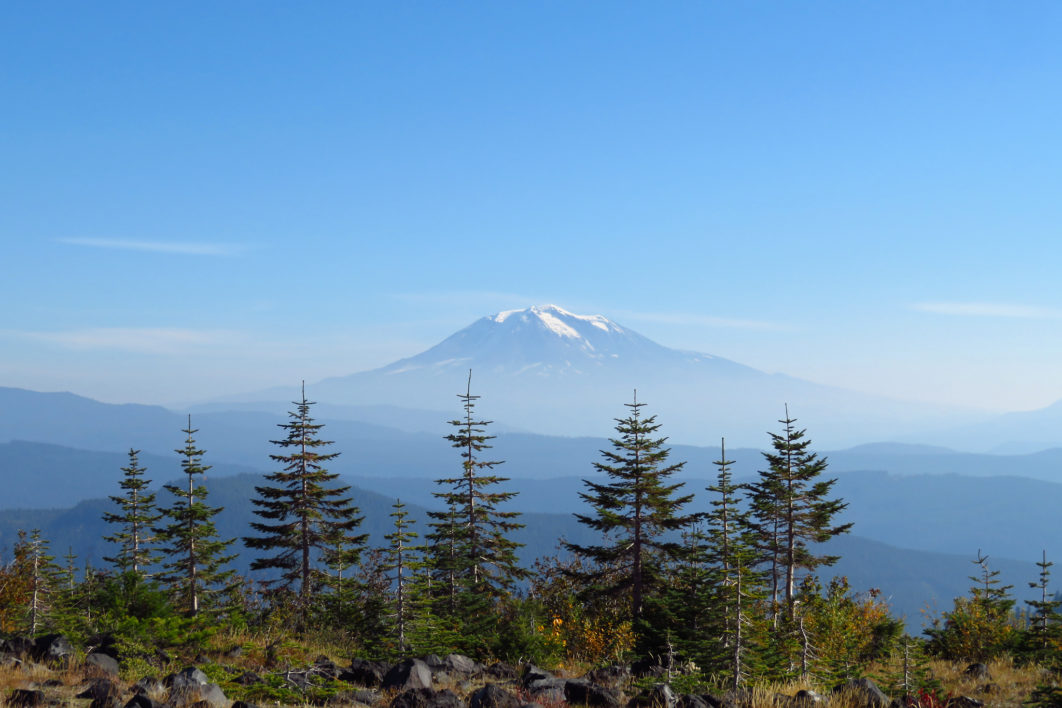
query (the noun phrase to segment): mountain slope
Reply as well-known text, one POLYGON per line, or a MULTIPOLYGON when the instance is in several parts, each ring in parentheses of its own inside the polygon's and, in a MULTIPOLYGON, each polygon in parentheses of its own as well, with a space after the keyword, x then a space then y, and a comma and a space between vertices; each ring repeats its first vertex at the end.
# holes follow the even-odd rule
MULTIPOLYGON (((764 439, 764 431, 775 427, 787 401, 802 425, 810 426, 817 441, 830 447, 884 439, 940 423, 946 417, 967 415, 923 405, 864 395, 758 370, 718 356, 669 349, 599 315, 577 315, 550 304, 483 317, 428 350, 379 369, 323 380, 309 387, 315 400, 344 405, 386 405, 437 410, 456 410, 456 395, 464 391, 470 370, 472 392, 481 397, 479 410, 484 417, 529 431, 557 435, 606 435, 636 391, 648 414, 658 414, 675 441, 706 444, 724 437, 736 445, 759 445, 764 439)), ((285 396, 279 390, 256 393, 258 400, 285 396)))

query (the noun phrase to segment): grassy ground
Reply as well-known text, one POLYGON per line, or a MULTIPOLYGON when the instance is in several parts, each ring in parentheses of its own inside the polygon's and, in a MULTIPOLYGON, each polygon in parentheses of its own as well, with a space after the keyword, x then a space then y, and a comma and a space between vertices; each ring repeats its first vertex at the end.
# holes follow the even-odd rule
MULTIPOLYGON (((297 644, 293 642, 268 642, 265 638, 244 636, 215 637, 213 649, 204 652, 207 662, 196 661, 190 656, 174 656, 168 664, 151 666, 143 662, 126 662, 120 682, 126 689, 145 675, 164 676, 194 663, 206 672, 210 679, 220 685, 230 699, 243 699, 265 706, 317 706, 332 697, 333 705, 351 705, 354 701, 340 698, 343 693, 352 693, 355 689, 346 684, 322 681, 309 690, 300 690, 291 680, 289 671, 305 669, 320 655, 328 656, 341 666, 351 658, 341 647, 297 644), (249 687, 242 686, 235 680, 243 671, 251 671, 264 679, 264 683, 249 687)), ((968 695, 996 708, 1019 708, 1037 685, 1048 679, 1037 667, 1015 667, 1010 661, 998 660, 988 664, 989 679, 966 676, 966 665, 933 660, 928 666, 928 676, 940 683, 939 697, 968 695)), ((42 688, 48 698, 70 706, 87 706, 91 701, 72 697, 86 684, 80 664, 64 670, 28 664, 26 668, 0 667, 0 706, 7 706, 6 698, 16 688, 42 688)), ((824 708, 852 708, 858 704, 849 697, 829 695, 829 687, 805 682, 754 685, 754 706, 774 708, 776 694, 791 696, 802 689, 814 690, 825 698, 824 708)), ((470 686, 454 681, 437 688, 449 688, 467 699, 470 686)), ((393 693, 378 693, 374 708, 385 708, 393 697, 393 693)), ((580 675, 586 667, 562 667, 563 675, 580 675)), ((895 673, 895 667, 878 667, 877 675, 895 673)), ((888 694, 897 695, 897 691, 877 681, 888 694)), ((673 681, 677 690, 684 690, 682 678, 673 681)))

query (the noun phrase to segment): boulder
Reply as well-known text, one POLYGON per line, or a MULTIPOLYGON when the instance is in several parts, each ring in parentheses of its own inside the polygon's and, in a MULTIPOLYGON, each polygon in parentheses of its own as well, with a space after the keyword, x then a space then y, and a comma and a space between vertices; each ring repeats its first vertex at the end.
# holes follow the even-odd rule
POLYGON ((488 683, 471 694, 469 702, 470 708, 519 708, 521 701, 513 694, 497 685, 492 683, 488 683))
POLYGON ((106 703, 120 695, 121 689, 109 679, 105 678, 97 678, 89 682, 84 690, 76 695, 77 698, 85 698, 92 699, 93 703, 99 702, 106 703))
POLYGON ((34 647, 34 643, 32 639, 25 637, 17 637, 1 641, 0 643, 0 652, 8 653, 20 658, 24 658, 32 655, 34 647))
POLYGON ((466 708, 465 704, 456 694, 449 690, 435 691, 429 688, 411 688, 397 695, 390 704, 390 708, 466 708))
POLYGON ((387 663, 355 658, 348 669, 339 672, 338 680, 371 688, 376 688, 382 685, 383 679, 391 667, 387 663))
POLYGON ((447 671, 468 676, 479 673, 483 670, 483 666, 467 656, 459 654, 451 653, 446 656, 443 661, 447 671))
POLYGON ((709 704, 699 695, 687 694, 678 695, 677 708, 709 708, 709 704))
POLYGON ((260 683, 262 683, 262 678, 256 673, 248 671, 245 671, 233 680, 234 682, 242 686, 248 686, 260 683))
POLYGON ((137 693, 124 705, 124 708, 160 708, 161 704, 154 700, 144 693, 137 693))
POLYGON ((484 674, 490 678, 502 680, 514 680, 519 676, 519 672, 517 668, 510 664, 503 662, 497 662, 492 664, 484 669, 484 674))
POLYGON ((49 634, 38 638, 34 642, 31 654, 36 660, 51 663, 67 663, 74 655, 74 649, 68 638, 61 634, 49 634))
POLYGON ((410 689, 432 688, 432 672, 426 663, 419 659, 408 659, 392 667, 384 677, 381 686, 385 690, 396 689, 402 691, 410 689))
POLYGON ((946 708, 983 708, 985 705, 983 701, 967 696, 958 696, 950 699, 945 703, 946 708))
POLYGON ((678 701, 678 697, 668 683, 657 683, 652 686, 648 695, 650 705, 656 708, 674 708, 678 701))
POLYGON ((814 691, 806 689, 802 689, 793 696, 789 703, 794 708, 810 708, 823 704, 823 697, 814 691))
POLYGON ((229 701, 217 684, 207 683, 197 684, 199 683, 175 683, 166 702, 166 706, 200 705, 204 708, 228 708, 229 701))
POLYGON ((7 705, 13 707, 26 708, 45 705, 46 701, 44 692, 39 690, 23 689, 16 689, 8 696, 7 705))
POLYGON ((873 681, 867 678, 860 678, 851 680, 837 686, 832 691, 836 694, 847 694, 854 703, 854 708, 889 708, 890 700, 876 685, 873 681))
POLYGON ((84 663, 84 669, 87 676, 100 676, 117 678, 119 674, 119 665, 117 660, 112 656, 98 651, 94 651, 86 656, 84 663))
POLYGON ((564 693, 565 699, 568 703, 585 705, 591 708, 618 708, 622 702, 619 692, 613 689, 597 685, 583 679, 573 679, 565 681, 564 693))
POLYGON ((586 674, 585 678, 593 683, 614 688, 619 688, 626 685, 631 676, 631 670, 629 666, 621 664, 614 664, 612 665, 598 668, 591 671, 586 674))
POLYGON ((5 652, 0 652, 0 667, 14 669, 19 668, 23 665, 23 661, 14 654, 5 652))
POLYGON ((660 664, 658 660, 652 657, 643 657, 633 662, 630 667, 630 674, 638 678, 651 677, 658 677, 666 675, 666 668, 660 664))
POLYGON ((532 664, 526 664, 521 679, 522 686, 528 687, 532 682, 554 678, 553 674, 532 664))
POLYGON ((565 701, 565 695, 567 680, 559 678, 549 677, 535 680, 524 685, 526 689, 535 702, 548 704, 551 703, 559 703, 565 701))
POLYGON ((979 662, 971 664, 965 669, 964 674, 968 677, 980 680, 991 680, 991 676, 988 668, 986 664, 979 662))
POLYGON ((153 693, 160 694, 164 691, 165 687, 163 683, 153 676, 145 676, 136 681, 133 688, 134 692, 141 694, 148 694, 153 693))
POLYGON ((164 686, 171 688, 186 686, 204 685, 209 682, 209 678, 201 670, 194 666, 190 666, 174 674, 170 674, 163 679, 164 686))

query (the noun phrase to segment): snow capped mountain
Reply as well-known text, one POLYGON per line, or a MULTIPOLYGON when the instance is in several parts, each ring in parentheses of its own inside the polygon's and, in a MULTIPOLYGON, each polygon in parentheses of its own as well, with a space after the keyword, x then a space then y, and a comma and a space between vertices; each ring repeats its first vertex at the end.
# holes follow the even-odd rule
POLYGON ((524 309, 507 311, 484 317, 421 354, 396 362, 381 369, 382 373, 393 375, 422 370, 445 372, 453 370, 485 370, 495 374, 542 377, 554 375, 585 375, 657 364, 672 366, 709 361, 717 362, 721 365, 748 369, 732 362, 708 355, 683 352, 664 347, 599 315, 577 315, 554 305, 539 305, 524 309))
MULTIPOLYGON (((470 370, 472 393, 480 396, 477 412, 488 419, 533 432, 566 435, 609 435, 637 388, 638 401, 647 402, 646 415, 658 414, 663 433, 680 442, 716 444, 724 436, 729 444, 756 446, 766 444, 766 431, 776 429, 787 402, 802 427, 806 425, 817 443, 838 447, 871 439, 882 440, 934 424, 945 411, 824 386, 778 374, 769 374, 714 355, 669 349, 600 315, 577 315, 555 305, 542 305, 485 316, 424 352, 372 371, 324 380, 306 387, 315 401, 345 405, 383 405, 457 412, 457 394, 464 393, 470 370)), ((273 392, 262 393, 283 401, 291 395, 273 392)))

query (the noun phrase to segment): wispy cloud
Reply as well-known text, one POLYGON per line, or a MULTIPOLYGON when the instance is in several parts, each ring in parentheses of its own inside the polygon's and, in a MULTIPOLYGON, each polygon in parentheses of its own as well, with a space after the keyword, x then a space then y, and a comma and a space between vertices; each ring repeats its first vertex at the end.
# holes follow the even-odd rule
POLYGON ((1020 319, 1057 319, 1062 318, 1062 310, 1035 306, 977 302, 927 302, 912 304, 912 309, 919 311, 952 316, 1002 318, 1020 319))
POLYGON ((648 312, 620 311, 615 314, 616 319, 685 326, 770 331, 792 331, 794 327, 788 324, 764 321, 677 312, 648 312))
POLYGON ((173 328, 84 328, 80 329, 47 332, 35 331, 5 331, 5 335, 21 339, 47 343, 74 350, 108 350, 147 354, 179 354, 236 343, 243 339, 242 334, 228 330, 204 330, 173 328))
POLYGON ((170 254, 204 256, 232 256, 245 252, 247 247, 235 244, 208 243, 196 242, 174 242, 87 238, 61 238, 56 240, 64 244, 104 249, 137 251, 144 252, 170 254))

